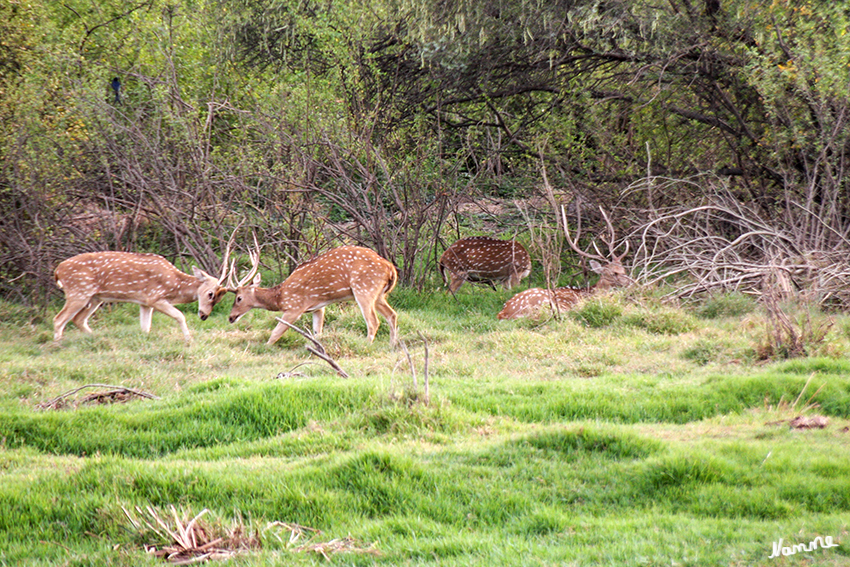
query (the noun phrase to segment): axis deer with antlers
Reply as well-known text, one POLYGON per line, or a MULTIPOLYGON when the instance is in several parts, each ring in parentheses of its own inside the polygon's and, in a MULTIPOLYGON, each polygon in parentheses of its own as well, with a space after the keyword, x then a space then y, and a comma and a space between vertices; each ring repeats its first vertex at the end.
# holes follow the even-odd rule
POLYGON ((229 244, 223 261, 221 277, 217 278, 193 266, 193 276, 182 272, 162 256, 154 254, 111 251, 85 253, 74 256, 61 262, 54 271, 55 283, 64 292, 66 300, 64 307, 54 318, 54 341, 61 340, 66 324, 71 321, 84 332, 92 333, 87 320, 104 302, 126 302, 140 304, 140 327, 145 334, 150 331, 153 310, 158 311, 176 320, 187 342, 192 340, 184 315, 174 305, 198 301, 198 315, 203 321, 209 316, 213 308, 223 297, 227 290, 223 285, 227 274, 227 263, 230 248, 229 244))
POLYGON ((367 325, 367 336, 370 342, 374 340, 380 324, 376 310, 386 319, 390 327, 390 341, 394 346, 398 340, 397 315, 387 302, 386 296, 395 287, 398 277, 395 266, 372 250, 356 246, 342 246, 331 250, 297 267, 287 279, 277 286, 270 288, 259 288, 260 276, 257 272, 259 264, 259 247, 255 243, 256 250, 251 253, 252 268, 237 284, 229 283, 229 290, 237 294, 228 320, 233 323, 254 307, 282 313, 281 319, 287 323, 279 322, 272 332, 267 344, 274 344, 303 313, 312 313, 313 335, 321 335, 324 323, 324 309, 328 305, 353 299, 359 306, 367 325))
POLYGON ((606 258, 596 249, 597 254, 590 254, 580 249, 577 244, 580 233, 580 225, 574 240, 570 235, 567 225, 565 212, 562 207, 562 213, 565 235, 572 249, 581 256, 589 259, 590 268, 601 276, 595 285, 583 288, 569 287, 556 288, 551 290, 539 288, 531 288, 516 295, 506 302, 502 310, 497 314, 499 320, 529 317, 534 318, 541 316, 549 307, 557 313, 568 310, 582 299, 599 291, 619 287, 629 286, 634 281, 627 275, 621 261, 628 252, 628 241, 624 253, 618 256, 614 255, 615 245, 614 246, 615 234, 613 227, 604 210, 600 209, 608 227, 609 237, 606 243, 611 259, 606 258))
POLYGON ((495 289, 495 283, 502 283, 506 289, 510 289, 531 273, 531 262, 529 254, 523 246, 514 240, 502 240, 484 236, 475 236, 460 239, 451 245, 440 258, 438 265, 444 282, 448 283, 450 292, 454 294, 466 280, 472 283, 487 283, 495 289), (449 271, 450 281, 446 278, 445 271, 449 271))

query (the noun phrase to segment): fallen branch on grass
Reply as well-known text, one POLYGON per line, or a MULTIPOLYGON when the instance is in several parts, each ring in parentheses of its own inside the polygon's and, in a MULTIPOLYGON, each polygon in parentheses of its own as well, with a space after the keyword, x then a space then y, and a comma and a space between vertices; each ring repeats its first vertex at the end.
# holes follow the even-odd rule
POLYGON ((827 417, 819 415, 811 416, 801 416, 803 415, 788 419, 769 422, 766 425, 771 425, 788 424, 791 429, 823 429, 827 427, 829 423, 829 419, 827 417))
POLYGON ((260 539, 255 535, 251 535, 240 523, 228 531, 201 521, 201 517, 210 511, 205 509, 188 521, 181 521, 172 505, 171 510, 174 522, 172 526, 148 505, 144 511, 137 505, 135 509, 139 516, 138 520, 126 509, 122 507, 125 515, 136 530, 155 535, 162 541, 169 543, 148 544, 144 546, 146 551, 175 565, 185 565, 219 559, 228 559, 239 553, 260 547, 260 539))
POLYGON ((43 410, 54 410, 61 409, 67 406, 67 399, 81 391, 88 388, 109 388, 107 391, 88 394, 74 404, 74 407, 88 403, 106 403, 127 402, 135 397, 151 399, 159 399, 159 397, 149 393, 125 387, 101 384, 88 384, 71 390, 43 403, 38 404, 36 407, 43 410))
POLYGON ((314 552, 320 555, 326 560, 330 560, 330 555, 342 552, 368 554, 376 556, 380 556, 381 552, 374 547, 374 544, 367 547, 362 547, 350 536, 345 538, 332 540, 328 542, 324 542, 304 545, 296 548, 292 551, 301 552, 314 552))
POLYGON ((299 328, 280 318, 276 318, 277 321, 286 325, 313 343, 313 346, 306 346, 307 350, 329 364, 338 374, 344 378, 349 378, 350 376, 326 353, 324 346, 309 333, 299 328))

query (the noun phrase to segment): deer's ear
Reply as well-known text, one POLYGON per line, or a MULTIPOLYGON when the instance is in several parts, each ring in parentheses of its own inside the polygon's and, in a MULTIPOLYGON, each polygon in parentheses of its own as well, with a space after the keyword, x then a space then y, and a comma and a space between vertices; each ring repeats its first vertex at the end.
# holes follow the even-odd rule
POLYGON ((213 277, 208 274, 202 270, 201 270, 195 266, 192 266, 194 276, 199 280, 204 281, 207 279, 213 277))
POLYGON ((254 278, 252 284, 254 286, 258 286, 260 283, 261 279, 261 275, 259 274, 257 274, 254 278))
POLYGON ((596 273, 601 273, 605 269, 604 268, 600 263, 595 260, 591 259, 590 264, 591 270, 595 272, 596 273))

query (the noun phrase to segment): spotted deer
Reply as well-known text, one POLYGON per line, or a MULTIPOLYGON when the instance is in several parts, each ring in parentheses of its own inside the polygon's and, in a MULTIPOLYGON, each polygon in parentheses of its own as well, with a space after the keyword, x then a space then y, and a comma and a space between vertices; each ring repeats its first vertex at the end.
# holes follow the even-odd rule
POLYGON ((624 253, 618 256, 614 255, 614 229, 604 210, 600 209, 608 227, 609 237, 605 243, 609 249, 610 261, 601 255, 597 248, 597 254, 590 254, 578 248, 579 232, 573 240, 566 225, 566 217, 562 209, 565 235, 572 249, 581 256, 589 259, 590 269, 601 276, 595 285, 583 288, 565 287, 550 289, 532 288, 519 293, 506 302, 503 308, 497 315, 498 319, 538 318, 549 308, 556 313, 570 309, 583 298, 603 290, 628 286, 634 281, 627 275, 621 261, 628 252, 628 241, 624 253))
MULTIPOLYGON (((367 325, 367 336, 370 342, 374 340, 380 324, 376 310, 386 319, 390 329, 390 342, 394 345, 398 341, 397 315, 387 302, 386 296, 395 287, 398 278, 395 266, 372 250, 356 246, 340 246, 298 266, 286 280, 272 288, 259 287, 261 278, 257 271, 259 264, 259 246, 251 255, 252 267, 248 274, 235 284, 229 279, 229 290, 237 294, 228 320, 233 323, 254 307, 282 313, 281 319, 289 324, 294 323, 303 313, 312 313, 313 335, 320 335, 324 325, 324 309, 328 305, 353 299, 359 306, 367 325)), ((288 330, 288 324, 278 322, 266 344, 273 344, 288 330)))
POLYGON ((112 251, 83 253, 64 260, 54 271, 55 283, 64 292, 66 301, 62 309, 54 318, 54 341, 61 341, 66 324, 71 320, 84 333, 92 333, 87 320, 104 302, 124 302, 140 304, 140 323, 142 332, 150 332, 153 310, 158 311, 176 320, 187 342, 192 340, 184 315, 173 305, 198 302, 198 315, 204 321, 227 291, 223 285, 227 276, 229 245, 222 264, 222 275, 217 278, 193 266, 193 276, 182 272, 163 257, 155 254, 112 251))
POLYGON ((475 236, 460 239, 451 245, 442 255, 438 264, 444 282, 448 283, 449 290, 453 295, 464 282, 479 283, 486 283, 495 288, 495 283, 502 283, 507 290, 513 287, 531 273, 531 262, 529 254, 523 246, 514 240, 502 240, 484 236, 475 236), (447 281, 446 271, 450 273, 447 281))

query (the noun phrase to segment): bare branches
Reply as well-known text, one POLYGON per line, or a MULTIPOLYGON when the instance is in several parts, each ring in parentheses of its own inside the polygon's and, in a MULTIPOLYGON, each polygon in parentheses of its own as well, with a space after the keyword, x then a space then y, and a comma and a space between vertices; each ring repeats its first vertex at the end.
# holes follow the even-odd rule
MULTIPOLYGON (((631 238, 638 242, 634 261, 639 284, 652 285, 675 278, 681 283, 671 297, 687 299, 703 293, 732 290, 761 295, 766 288, 784 296, 803 289, 820 303, 838 303, 844 306, 850 305, 850 262, 850 243, 845 236, 847 227, 830 225, 802 206, 795 207, 791 222, 786 222, 787 217, 768 219, 760 209, 735 197, 714 178, 703 177, 696 182, 704 187, 703 204, 674 206, 635 212, 631 238)), ((663 191, 673 192, 678 186, 696 181, 689 180, 660 180, 663 191)), ((653 192, 658 190, 659 178, 652 178, 653 192)), ((642 191, 651 185, 647 183, 630 191, 642 191)))

